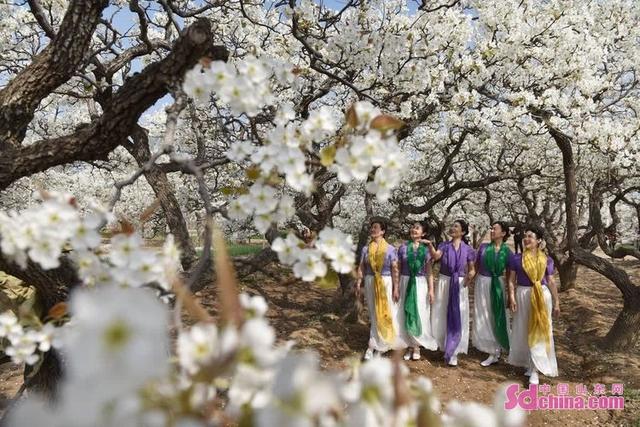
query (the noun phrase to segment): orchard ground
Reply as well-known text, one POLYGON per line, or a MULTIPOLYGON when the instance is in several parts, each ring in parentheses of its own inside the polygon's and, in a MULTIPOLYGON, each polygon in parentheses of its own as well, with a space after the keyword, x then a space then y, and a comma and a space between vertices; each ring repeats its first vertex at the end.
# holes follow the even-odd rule
MULTIPOLYGON (((528 417, 528 425, 573 426, 640 426, 640 352, 638 348, 631 352, 603 352, 594 345, 608 330, 622 306, 619 290, 601 276, 580 267, 576 289, 560 293, 562 317, 554 323, 554 334, 560 373, 560 377, 549 379, 541 376, 541 383, 551 384, 553 391, 558 383, 568 383, 572 395, 576 384, 585 384, 591 391, 596 383, 606 384, 608 390, 613 383, 624 383, 625 409, 616 411, 532 411, 528 417)), ((241 279, 241 291, 264 296, 270 306, 267 316, 277 331, 279 340, 295 339, 297 347, 314 349, 320 354, 322 366, 327 369, 346 368, 349 358, 360 358, 366 346, 369 332, 368 324, 346 322, 335 309, 340 299, 334 290, 323 289, 315 285, 295 280, 287 268, 273 266, 269 271, 271 276, 258 273, 241 279)), ((522 369, 512 368, 503 361, 488 368, 481 367, 480 362, 487 356, 470 347, 470 354, 460 356, 458 368, 449 367, 444 364, 441 353, 422 350, 423 360, 408 363, 412 374, 430 377, 443 405, 453 399, 478 401, 491 405, 495 391, 502 382, 514 382, 527 385, 522 369)), ((5 362, 0 368, 0 400, 10 399, 22 385, 22 369, 5 362)), ((210 287, 197 294, 204 306, 213 313, 217 312, 215 288, 210 287)), ((614 262, 640 281, 640 261, 623 260, 614 262)))

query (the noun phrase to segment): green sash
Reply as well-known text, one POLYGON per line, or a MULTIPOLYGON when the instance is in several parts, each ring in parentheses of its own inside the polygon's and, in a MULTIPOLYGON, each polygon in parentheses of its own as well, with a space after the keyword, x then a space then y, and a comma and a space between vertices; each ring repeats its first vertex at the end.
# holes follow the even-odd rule
POLYGON ((421 325, 421 320, 419 315, 418 306, 416 275, 423 269, 426 256, 426 246, 420 242, 417 251, 417 257, 413 247, 413 242, 407 241, 407 258, 409 270, 409 279, 407 287, 404 306, 405 318, 405 324, 407 331, 410 335, 418 337, 422 334, 421 325))
POLYGON ((502 243, 496 257, 495 247, 493 243, 490 243, 485 252, 484 265, 491 274, 491 286, 490 290, 492 311, 493 313, 496 337, 499 343, 505 350, 509 350, 509 342, 507 328, 507 323, 505 311, 504 295, 499 279, 504 273, 507 263, 509 252, 507 245, 502 243))

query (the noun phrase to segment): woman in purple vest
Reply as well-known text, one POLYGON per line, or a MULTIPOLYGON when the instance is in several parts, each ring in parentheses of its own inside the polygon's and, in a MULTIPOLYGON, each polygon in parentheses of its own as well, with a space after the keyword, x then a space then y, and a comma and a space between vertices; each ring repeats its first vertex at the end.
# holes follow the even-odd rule
POLYGON ((400 268, 400 298, 398 310, 398 323, 404 340, 412 349, 404 355, 405 360, 411 359, 420 360, 420 345, 430 350, 437 350, 437 344, 431 330, 430 308, 434 298, 434 288, 429 251, 426 245, 422 242, 427 227, 419 222, 413 222, 410 231, 410 240, 402 244, 398 250, 398 260, 400 268))
POLYGON ((430 253, 434 261, 440 261, 440 267, 439 278, 435 287, 435 299, 431 312, 432 331, 440 349, 444 352, 445 361, 452 366, 457 366, 457 353, 467 353, 469 337, 469 309, 468 286, 471 282, 475 272, 475 250, 467 243, 468 225, 464 220, 456 220, 448 231, 452 240, 439 244, 437 251, 431 242, 428 242, 430 253))
POLYGON ((510 349, 508 361, 511 365, 528 368, 525 374, 530 377, 529 384, 539 384, 538 371, 549 377, 558 376, 558 369, 554 346, 552 317, 558 317, 560 312, 557 288, 553 277, 554 267, 553 260, 545 254, 541 246, 543 242, 543 232, 538 226, 525 227, 524 240, 524 253, 512 255, 509 264, 510 271, 508 284, 510 307, 513 313, 512 332, 510 338, 510 349))
POLYGON ((489 366, 499 360, 502 351, 509 351, 509 326, 507 312, 505 285, 508 271, 507 266, 512 253, 505 242, 509 236, 509 230, 504 222, 495 222, 490 229, 491 242, 481 244, 477 252, 476 263, 476 274, 474 290, 474 319, 472 331, 472 342, 474 347, 481 351, 489 354, 488 358, 481 363, 482 366, 489 366))
POLYGON ((401 337, 397 320, 399 293, 398 283, 399 279, 398 261, 396 248, 385 240, 386 222, 379 218, 374 218, 370 224, 371 242, 363 248, 361 258, 356 285, 356 296, 359 297, 362 282, 364 279, 365 293, 371 324, 370 331, 370 337, 364 359, 368 360, 372 358, 376 352, 381 353, 394 349, 402 349, 407 347, 401 337))

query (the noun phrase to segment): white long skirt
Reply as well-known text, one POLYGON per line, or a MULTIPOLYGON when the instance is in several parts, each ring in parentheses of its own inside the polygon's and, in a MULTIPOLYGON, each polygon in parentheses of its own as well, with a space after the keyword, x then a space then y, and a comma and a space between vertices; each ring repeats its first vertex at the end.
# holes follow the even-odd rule
POLYGON ((394 339, 392 343, 388 343, 379 336, 377 328, 377 322, 375 304, 374 276, 367 275, 364 280, 365 284, 365 296, 369 313, 370 321, 370 332, 369 347, 380 352, 384 352, 395 349, 402 349, 408 347, 401 336, 398 320, 398 312, 399 304, 393 302, 392 295, 393 288, 391 276, 382 276, 386 292, 388 306, 389 308, 395 333, 394 339))
POLYGON ((409 276, 401 276, 400 283, 400 300, 398 306, 398 313, 397 320, 400 327, 402 338, 408 346, 415 347, 421 346, 432 351, 437 349, 437 343, 432 333, 431 326, 431 306, 428 300, 428 286, 426 278, 421 276, 416 276, 416 289, 418 305, 418 313, 420 317, 421 325, 421 335, 416 337, 409 334, 406 328, 404 306, 406 298, 406 293, 409 280, 409 276))
MULTIPOLYGON (((499 350, 503 350, 496 337, 495 332, 495 321, 492 308, 491 297, 491 277, 478 275, 475 283, 474 296, 474 320, 472 328, 472 343, 475 348, 483 352, 493 354, 499 350)), ((505 283, 503 277, 499 278, 504 298, 505 304, 504 308, 508 332, 510 335, 509 326, 509 316, 506 307, 505 283)))
MULTIPOLYGON (((440 274, 435 287, 435 300, 431 312, 431 318, 432 332, 440 350, 445 352, 445 344, 447 328, 447 311, 450 281, 450 277, 440 274)), ((459 287, 460 289, 459 294, 461 321, 461 339, 454 353, 455 354, 461 353, 466 354, 468 350, 469 336, 469 307, 468 288, 464 286, 464 278, 460 277, 459 287)))
POLYGON ((512 330, 510 338, 510 350, 508 358, 508 363, 515 366, 530 368, 532 363, 538 371, 547 376, 552 377, 558 376, 558 370, 554 344, 552 318, 552 296, 547 286, 542 286, 545 303, 549 320, 549 325, 551 333, 550 340, 549 352, 547 352, 545 343, 538 343, 534 348, 529 348, 528 339, 528 332, 529 316, 531 309, 531 297, 532 287, 528 286, 517 286, 516 291, 516 297, 517 309, 513 317, 512 326, 512 330))

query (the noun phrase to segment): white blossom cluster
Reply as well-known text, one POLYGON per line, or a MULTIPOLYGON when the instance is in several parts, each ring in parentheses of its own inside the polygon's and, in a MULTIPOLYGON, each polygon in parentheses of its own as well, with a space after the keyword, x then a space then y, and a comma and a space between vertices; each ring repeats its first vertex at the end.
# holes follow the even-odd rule
POLYGON ((265 233, 272 224, 289 219, 293 216, 295 212, 293 199, 287 195, 279 196, 276 188, 265 183, 261 180, 257 180, 249 189, 248 193, 240 196, 230 202, 228 209, 228 214, 231 219, 242 219, 252 215, 254 225, 259 232, 265 233))
POLYGON ((327 227, 320 232, 314 248, 306 248, 304 243, 290 232, 285 239, 278 237, 272 242, 272 248, 278 255, 279 261, 284 264, 293 266, 293 272, 295 276, 305 281, 311 281, 325 276, 328 271, 327 263, 331 266, 332 270, 337 273, 350 273, 355 263, 354 245, 351 236, 346 234, 339 230, 327 227))
POLYGON ((71 322, 63 329, 60 351, 65 361, 65 377, 59 388, 57 400, 54 404, 35 395, 25 400, 12 416, 9 425, 22 426, 45 425, 56 426, 121 425, 150 425, 147 420, 153 420, 155 415, 144 413, 139 395, 142 389, 150 380, 163 378, 169 374, 169 342, 166 306, 148 289, 128 288, 106 285, 93 288, 81 288, 73 292, 70 302, 71 322))
POLYGON ((156 283, 166 290, 171 286, 167 281, 167 272, 174 271, 179 263, 179 255, 172 238, 168 238, 159 254, 143 245, 141 237, 136 234, 121 233, 111 237, 111 246, 107 254, 100 254, 101 237, 99 228, 111 218, 110 214, 96 207, 93 211, 83 215, 77 207, 73 197, 60 193, 46 194, 43 202, 18 212, 0 213, 0 251, 24 268, 28 258, 44 269, 52 269, 60 266, 59 258, 64 250, 72 250, 71 256, 78 266, 78 274, 86 285, 111 284, 136 287, 151 283, 156 283))
POLYGON ((186 94, 203 104, 209 101, 212 93, 224 104, 229 106, 232 112, 239 115, 245 113, 249 116, 256 116, 263 107, 272 103, 274 98, 268 81, 273 75, 285 84, 293 82, 293 74, 275 61, 267 61, 249 56, 234 64, 221 61, 213 61, 206 65, 201 63, 186 73, 183 88, 186 94))
POLYGON ((384 116, 380 110, 368 102, 358 102, 353 105, 355 128, 358 133, 350 136, 348 144, 336 150, 335 163, 332 168, 337 174, 341 183, 349 183, 353 181, 366 181, 371 170, 375 169, 374 180, 366 183, 366 191, 375 195, 379 201, 386 202, 389 198, 393 189, 399 186, 403 176, 402 172, 407 163, 407 160, 399 147, 394 133, 385 129, 389 124, 383 122, 394 120, 388 116, 384 116))
POLYGON ((75 205, 75 200, 70 196, 58 193, 48 194, 43 203, 18 212, 14 211, 8 213, 0 212, 0 250, 22 267, 26 267, 27 257, 45 269, 57 268, 59 264, 59 258, 68 243, 76 250, 83 251, 94 249, 100 244, 101 240, 97 227, 106 217, 104 213, 99 212, 88 214, 83 219, 75 205))
MULTIPOLYGON (((286 184, 293 190, 309 195, 314 191, 313 173, 307 168, 316 144, 326 144, 331 137, 335 138, 339 125, 336 112, 325 106, 312 110, 308 118, 300 122, 296 120, 296 112, 289 102, 278 103, 271 89, 271 77, 275 75, 279 84, 287 85, 295 82, 293 72, 283 77, 275 70, 287 70, 282 66, 273 66, 273 62, 249 56, 233 64, 213 60, 208 66, 200 64, 186 73, 183 88, 188 95, 203 102, 209 100, 212 92, 231 109, 233 113, 254 116, 264 107, 272 105, 277 106, 272 128, 265 130, 261 146, 255 146, 248 140, 232 144, 226 156, 243 167, 247 162, 259 171, 259 177, 247 193, 231 201, 229 207, 229 216, 234 219, 241 219, 253 216, 254 226, 263 234, 272 223, 288 219, 294 212, 292 200, 285 196, 278 197, 277 184, 269 184, 268 177, 284 176, 286 184)), ((394 131, 401 122, 396 121, 390 126, 391 117, 383 115, 381 111, 370 103, 361 101, 352 106, 353 116, 347 124, 354 131, 338 143, 327 145, 334 150, 334 155, 322 161, 336 173, 340 182, 367 181, 371 171, 376 170, 372 181, 366 183, 366 190, 375 195, 383 202, 389 198, 393 189, 399 185, 402 176, 401 171, 406 161, 398 146, 394 131)))
POLYGON ((20 324, 18 319, 12 311, 8 310, 0 315, 0 342, 3 343, 2 348, 4 353, 11 358, 14 363, 19 364, 24 363, 28 365, 34 365, 39 361, 40 357, 39 352, 48 352, 53 346, 57 347, 59 343, 58 336, 59 334, 57 328, 51 323, 47 323, 39 327, 31 327, 27 328, 20 324))

